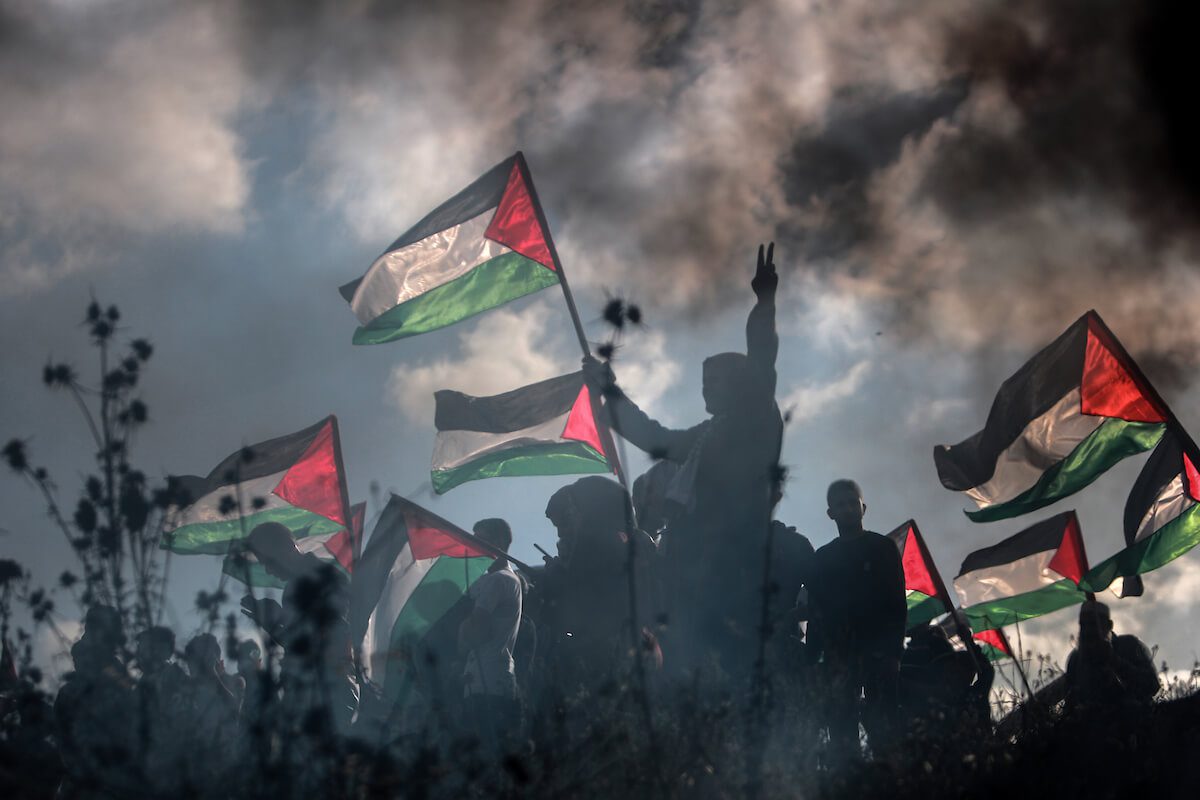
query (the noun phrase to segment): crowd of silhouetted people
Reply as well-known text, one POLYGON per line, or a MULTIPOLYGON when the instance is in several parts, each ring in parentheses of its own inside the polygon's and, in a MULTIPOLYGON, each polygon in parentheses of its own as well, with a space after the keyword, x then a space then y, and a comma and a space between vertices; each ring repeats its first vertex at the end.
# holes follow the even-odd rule
MULTIPOLYGON (((671 430, 648 417, 622 392, 610 364, 586 358, 584 376, 603 396, 613 430, 657 460, 628 490, 611 476, 576 479, 548 498, 544 513, 557 532, 557 552, 528 569, 500 556, 403 658, 404 680, 384 687, 365 679, 350 618, 354 577, 296 547, 291 531, 274 522, 256 527, 248 537, 249 550, 284 587, 279 603, 247 595, 241 608, 255 626, 200 633, 182 643, 168 627, 145 627, 128 641, 125 620, 110 606, 88 608, 81 638, 70 648, 73 667, 51 699, 14 675, 4 677, 4 774, 18 797, 254 797, 265 786, 297 796, 335 796, 353 771, 379 770, 378 754, 469 740, 484 764, 532 757, 553 738, 581 737, 613 697, 634 696, 650 711, 689 698, 723 697, 742 707, 766 696, 768 704, 794 706, 811 721, 818 767, 832 772, 903 751, 907 742, 983 742, 993 738, 992 665, 972 641, 962 642, 936 622, 909 631, 901 554, 892 540, 864 528, 865 494, 852 479, 829 484, 824 500, 838 536, 821 548, 773 516, 784 487, 779 461, 784 422, 775 401, 775 271, 769 250, 761 253, 752 286, 757 298, 747 324, 747 352, 715 355, 704 362, 703 389, 708 418, 685 430, 671 430)), ((1067 662, 1063 691, 1066 714, 1091 726, 1126 726, 1147 713, 1161 685, 1146 646, 1130 635, 1115 635, 1107 607, 1091 600, 1080 608, 1078 646, 1067 662)), ((498 517, 478 521, 473 534, 498 552, 507 552, 514 538, 508 522, 498 517)), ((408 794, 383 771, 379 796, 408 794)))

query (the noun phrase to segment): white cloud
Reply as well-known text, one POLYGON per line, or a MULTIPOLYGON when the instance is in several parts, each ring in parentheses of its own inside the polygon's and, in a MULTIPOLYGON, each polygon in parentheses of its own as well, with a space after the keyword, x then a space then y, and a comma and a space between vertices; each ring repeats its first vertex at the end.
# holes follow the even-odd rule
POLYGON ((567 344, 549 336, 546 325, 551 313, 547 300, 541 300, 517 312, 509 308, 496 309, 479 318, 478 323, 460 335, 459 355, 419 366, 399 365, 392 370, 387 389, 391 402, 415 423, 431 427, 434 407, 433 392, 442 389, 453 389, 477 396, 497 394, 578 369, 578 361, 573 359, 567 344))
POLYGON ((860 360, 835 380, 823 383, 815 382, 804 383, 788 392, 778 404, 785 413, 790 412, 792 423, 802 423, 819 415, 831 405, 850 396, 860 388, 868 373, 870 365, 869 360, 860 360))
POLYGON ((614 363, 614 372, 622 389, 645 411, 666 424, 673 424, 677 422, 671 406, 663 403, 663 399, 678 381, 682 373, 681 364, 667 356, 667 340, 664 334, 658 331, 653 331, 643 334, 636 334, 625 341, 626 346, 620 350, 614 363))
POLYGON ((7 230, 5 250, 15 251, 16 265, 5 269, 7 289, 41 283, 112 254, 107 247, 96 250, 120 232, 141 234, 166 230, 235 233, 241 230, 250 189, 249 167, 233 122, 251 98, 228 34, 212 8, 191 4, 146 12, 119 25, 101 9, 26 9, 31 39, 0 57, 0 69, 7 76, 0 88, 0 225, 7 230))

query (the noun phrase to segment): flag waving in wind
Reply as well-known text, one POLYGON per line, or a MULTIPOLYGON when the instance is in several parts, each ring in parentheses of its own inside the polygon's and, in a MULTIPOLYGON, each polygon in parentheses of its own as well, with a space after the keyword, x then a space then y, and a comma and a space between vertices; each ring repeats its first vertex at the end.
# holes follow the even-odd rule
POLYGON ((411 669, 416 652, 431 629, 493 563, 496 552, 456 526, 408 500, 392 494, 385 507, 352 577, 349 621, 352 639, 359 646, 364 675, 391 697, 396 697, 411 669))
POLYGON ((378 344, 438 329, 560 282, 560 277, 551 254, 550 235, 536 202, 524 157, 519 152, 498 165, 430 213, 396 240, 370 267, 363 276, 339 289, 361 324, 352 339, 355 344, 378 344))
POLYGON ((1039 509, 1081 490, 1123 458, 1154 448, 1171 418, 1160 398, 1097 314, 1089 310, 1063 334, 1003 383, 994 401, 983 430, 956 445, 935 447, 934 459, 943 486, 969 495, 979 508, 966 514, 974 521, 983 522, 1014 517, 1039 509))
POLYGON ((291 530, 301 551, 320 547, 351 524, 337 420, 332 416, 298 432, 240 449, 220 462, 206 477, 184 476, 169 480, 178 504, 168 508, 162 546, 178 554, 225 554, 256 526, 265 522, 278 522, 291 530))
POLYGON ((1088 574, 1085 584, 1091 591, 1102 591, 1118 577, 1129 578, 1157 569, 1196 546, 1200 541, 1200 472, 1179 437, 1173 432, 1168 432, 1144 466, 1128 498, 1125 509, 1124 524, 1127 547, 1099 564, 1088 574))
POLYGON ((967 556, 954 583, 966 617, 974 630, 987 630, 1042 615, 1084 601, 1085 595, 1079 585, 1089 569, 1080 526, 1074 511, 1067 511, 1038 523, 991 547, 976 551, 967 556))
POLYGON ((493 477, 603 473, 613 469, 595 415, 595 406, 581 371, 488 397, 475 397, 446 389, 435 393, 436 405, 435 422, 437 429, 431 475, 435 492, 443 493, 467 481, 493 477))
POLYGON ((887 535, 896 544, 900 552, 904 572, 907 607, 906 630, 917 628, 948 611, 939 595, 934 569, 922 536, 914 520, 909 520, 887 535))

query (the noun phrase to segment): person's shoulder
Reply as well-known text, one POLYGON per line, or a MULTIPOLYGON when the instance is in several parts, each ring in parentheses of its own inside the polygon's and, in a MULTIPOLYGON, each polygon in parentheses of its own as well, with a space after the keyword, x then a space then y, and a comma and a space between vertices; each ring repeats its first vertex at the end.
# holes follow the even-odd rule
POLYGON ((1114 636, 1112 642, 1114 653, 1131 656, 1135 655, 1146 659, 1150 659, 1150 650, 1140 638, 1132 634, 1120 634, 1114 636))

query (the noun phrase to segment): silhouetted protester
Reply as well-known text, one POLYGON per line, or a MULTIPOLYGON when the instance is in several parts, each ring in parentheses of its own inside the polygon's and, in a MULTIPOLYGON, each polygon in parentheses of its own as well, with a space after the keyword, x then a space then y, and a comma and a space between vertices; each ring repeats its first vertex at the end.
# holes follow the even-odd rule
MULTIPOLYGON (((462 685, 465 721, 485 747, 498 749, 520 734, 522 723, 522 714, 516 678, 514 656, 521 619, 524 587, 506 558, 497 558, 488 571, 469 588, 467 595, 471 605, 469 614, 459 627, 459 651, 463 659, 462 685)), ((512 532, 507 522, 497 517, 478 521, 473 528, 476 537, 507 553, 512 541, 512 532)))
POLYGON ((331 714, 330 722, 339 730, 348 730, 358 701, 347 621, 349 595, 346 577, 338 568, 308 553, 300 553, 290 530, 278 523, 263 523, 252 530, 246 542, 269 575, 285 582, 281 606, 270 601, 256 601, 248 594, 242 603, 284 649, 280 676, 286 708, 302 715, 320 708, 331 714))
POLYGON ((256 714, 258 709, 265 701, 262 693, 269 690, 264 680, 264 672, 261 648, 257 642, 247 639, 238 642, 236 650, 236 660, 237 676, 241 679, 242 691, 240 706, 243 716, 256 714))
POLYGON ((176 785, 173 762, 183 751, 179 746, 178 729, 188 721, 184 713, 188 676, 172 659, 175 651, 175 634, 167 627, 155 626, 142 631, 136 638, 135 662, 141 672, 135 691, 137 710, 136 722, 138 746, 148 782, 157 791, 167 791, 176 785))
POLYGON ((668 609, 676 636, 716 650, 729 669, 740 670, 751 663, 760 607, 763 547, 770 519, 772 488, 777 482, 783 423, 775 401, 777 340, 775 325, 775 298, 778 279, 771 256, 772 250, 759 249, 758 268, 751 285, 758 299, 746 323, 747 353, 722 353, 706 359, 703 365, 703 396, 710 419, 684 430, 672 430, 649 418, 618 388, 607 365, 585 358, 584 368, 590 384, 603 387, 613 426, 622 436, 647 453, 681 465, 665 494, 679 510, 667 549, 678 577, 668 609))
POLYGON ((800 624, 807 619, 807 592, 804 581, 811 572, 815 551, 810 541, 793 526, 774 519, 772 526, 770 573, 768 577, 767 596, 768 609, 767 622, 769 626, 768 653, 774 668, 801 666, 805 662, 800 624))
POLYGON ((229 790, 230 773, 240 752, 237 699, 229 687, 218 641, 212 634, 202 633, 189 640, 182 653, 188 674, 182 693, 181 711, 177 723, 178 729, 187 731, 187 744, 176 750, 174 779, 182 783, 184 792, 197 793, 206 796, 220 796, 229 790))
MULTIPOLYGON (((668 497, 668 491, 679 470, 679 465, 675 462, 663 460, 656 463, 634 481, 631 491, 635 517, 641 530, 654 537, 664 534, 672 527, 672 523, 679 513, 679 506, 668 497)), ((660 550, 665 551, 666 540, 660 550)))
POLYGON ((1092 600, 1082 604, 1079 614, 1079 632, 1077 648, 1068 656, 1066 672, 1066 707, 1068 713, 1095 716, 1114 714, 1135 714, 1148 710, 1160 688, 1159 679, 1148 649, 1135 635, 1114 635, 1110 609, 1103 603, 1092 600))
POLYGON ((59 795, 64 798, 89 797, 124 797, 145 794, 145 789, 137 780, 135 719, 136 711, 132 682, 116 655, 116 636, 113 628, 96 624, 99 618, 89 611, 85 635, 70 649, 75 668, 59 691, 54 704, 55 727, 65 774, 59 795))
POLYGON ((989 694, 994 678, 994 668, 982 653, 955 649, 944 626, 931 624, 914 630, 902 656, 900 673, 901 701, 907 716, 920 735, 947 736, 975 736, 990 724, 989 694))
POLYGON ((837 525, 839 536, 816 551, 807 581, 811 616, 807 637, 812 656, 820 658, 826 685, 826 719, 833 751, 844 756, 857 753, 859 714, 876 753, 893 732, 897 715, 898 673, 905 632, 906 608, 903 569, 897 547, 885 536, 864 530, 862 523, 866 508, 860 487, 850 479, 832 482, 827 493, 828 515, 837 525))
POLYGON ((549 559, 536 584, 537 623, 547 680, 568 693, 580 685, 594 689, 606 681, 614 680, 629 646, 629 547, 635 547, 635 576, 645 598, 645 573, 654 551, 654 541, 633 526, 631 500, 619 484, 605 477, 591 475, 557 491, 547 503, 546 515, 558 532, 557 556, 549 559))

